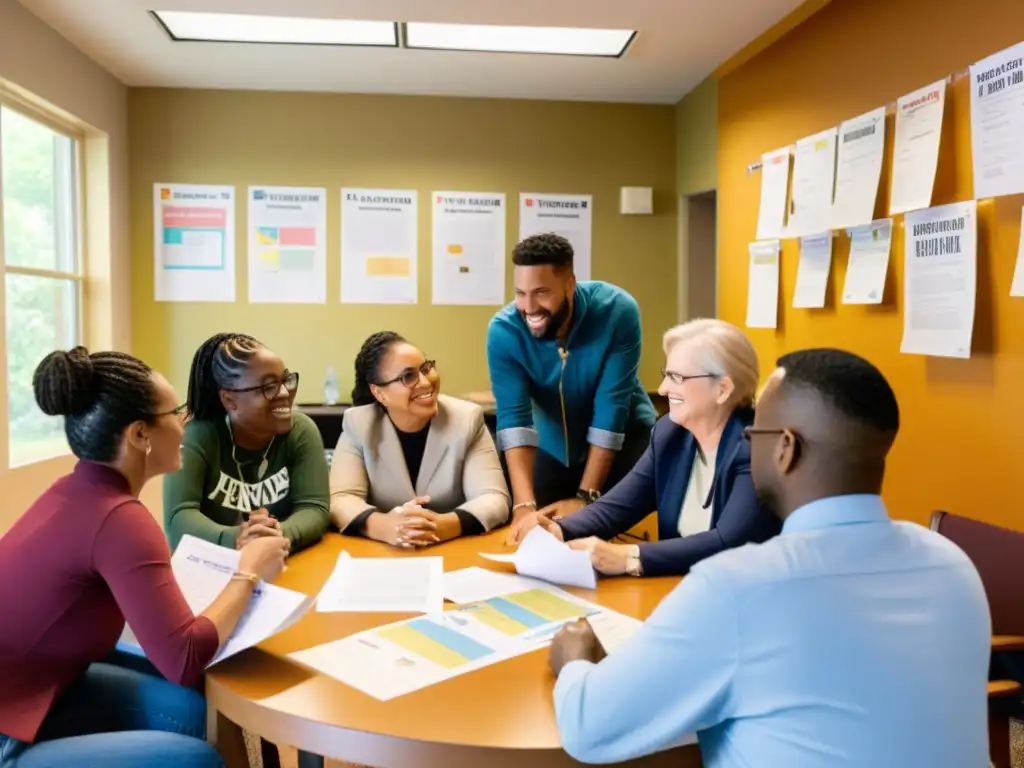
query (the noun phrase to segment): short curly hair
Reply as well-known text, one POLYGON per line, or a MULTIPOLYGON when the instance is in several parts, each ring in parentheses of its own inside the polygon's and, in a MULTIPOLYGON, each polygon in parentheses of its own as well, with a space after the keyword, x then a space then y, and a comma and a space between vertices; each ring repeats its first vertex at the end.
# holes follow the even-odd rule
POLYGON ((560 270, 573 267, 574 251, 572 245, 565 237, 552 233, 533 235, 519 242, 512 251, 512 263, 517 266, 541 266, 548 265, 560 270))

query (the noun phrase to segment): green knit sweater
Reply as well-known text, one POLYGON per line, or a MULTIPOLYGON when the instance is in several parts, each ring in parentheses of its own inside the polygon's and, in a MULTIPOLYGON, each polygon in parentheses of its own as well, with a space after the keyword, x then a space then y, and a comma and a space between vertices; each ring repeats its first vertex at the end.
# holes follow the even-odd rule
POLYGON ((182 448, 182 467, 178 472, 165 478, 163 489, 165 531, 173 551, 183 535, 189 534, 222 546, 234 547, 239 527, 247 513, 264 507, 279 523, 294 553, 319 541, 329 526, 329 478, 322 440, 316 426, 308 416, 294 412, 292 430, 286 435, 275 438, 266 455, 267 468, 260 479, 259 468, 263 460, 263 451, 249 451, 236 446, 233 459, 231 438, 225 421, 192 421, 186 427, 182 448))

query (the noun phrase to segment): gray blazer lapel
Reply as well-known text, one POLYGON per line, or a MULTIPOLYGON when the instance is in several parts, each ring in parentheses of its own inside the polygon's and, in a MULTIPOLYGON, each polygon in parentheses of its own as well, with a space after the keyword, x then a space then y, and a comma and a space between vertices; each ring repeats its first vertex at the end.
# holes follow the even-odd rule
MULTIPOLYGON (((448 450, 449 434, 448 436, 449 422, 443 401, 439 401, 439 408, 431 423, 416 484, 416 495, 429 495, 428 491, 434 476, 438 469, 448 450)), ((444 488, 450 488, 450 483, 445 483, 444 488)))
MULTIPOLYGON (((410 500, 416 496, 404 457, 401 445, 396 430, 389 417, 382 412, 380 418, 380 439, 378 470, 387 468, 392 476, 395 489, 401 492, 401 497, 406 501, 410 500)), ((419 476, 423 476, 422 467, 419 476)))

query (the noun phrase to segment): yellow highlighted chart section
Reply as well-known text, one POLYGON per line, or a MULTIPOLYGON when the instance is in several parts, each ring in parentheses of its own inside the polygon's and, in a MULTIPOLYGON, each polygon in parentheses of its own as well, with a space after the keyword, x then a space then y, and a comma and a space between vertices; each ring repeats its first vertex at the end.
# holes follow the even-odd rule
POLYGON ((506 595, 506 600, 549 621, 559 621, 585 617, 590 612, 587 607, 571 602, 543 589, 535 589, 506 595))
POLYGON ((380 637, 447 669, 452 669, 466 664, 469 660, 462 654, 415 629, 412 624, 407 623, 382 629, 375 633, 380 637))
POLYGON ((365 261, 366 277, 408 277, 411 273, 411 261, 408 257, 390 256, 368 256, 365 261))
POLYGON ((508 611, 503 612, 494 604, 495 600, 468 606, 460 610, 485 625, 512 638, 531 628, 512 617, 508 611))

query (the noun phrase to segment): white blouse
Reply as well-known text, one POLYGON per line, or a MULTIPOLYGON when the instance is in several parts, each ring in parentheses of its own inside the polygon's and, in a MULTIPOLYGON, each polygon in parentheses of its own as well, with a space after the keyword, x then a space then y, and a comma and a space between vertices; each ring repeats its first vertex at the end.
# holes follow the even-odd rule
POLYGON ((694 458, 688 483, 677 524, 679 533, 683 537, 710 530, 712 519, 712 505, 704 506, 711 492, 715 474, 716 457, 715 452, 708 456, 702 456, 698 449, 694 458))

